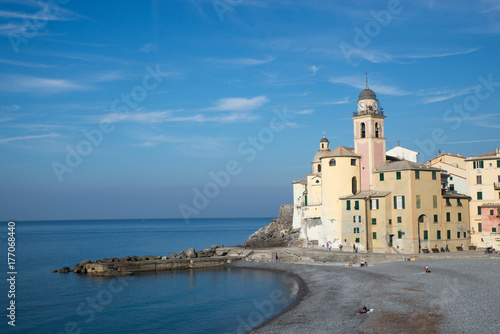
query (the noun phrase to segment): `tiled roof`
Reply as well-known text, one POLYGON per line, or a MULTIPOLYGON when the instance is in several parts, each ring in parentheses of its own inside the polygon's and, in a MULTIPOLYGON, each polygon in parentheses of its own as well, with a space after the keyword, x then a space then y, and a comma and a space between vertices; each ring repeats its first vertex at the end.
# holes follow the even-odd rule
POLYGON ((305 185, 307 185, 307 179, 305 178, 303 179, 297 180, 292 182, 292 184, 300 184, 298 183, 305 185))
POLYGON ((384 191, 370 190, 368 191, 362 191, 354 195, 344 196, 340 197, 340 199, 363 199, 380 197, 384 197, 390 194, 392 192, 388 191, 384 191))
POLYGON ((500 203, 484 203, 486 204, 482 204, 481 207, 489 208, 490 207, 500 207, 500 203))
POLYGON ((468 198, 470 201, 472 198, 470 196, 458 193, 451 192, 447 192, 442 195, 443 198, 468 198))
POLYGON ((383 164, 379 165, 374 168, 374 172, 384 172, 393 171, 410 170, 414 170, 437 171, 441 171, 441 169, 409 161, 405 160, 400 161, 388 161, 383 164))
POLYGON ((499 149, 489 152, 476 156, 467 158, 466 161, 478 160, 487 159, 494 159, 500 157, 500 155, 497 155, 497 151, 499 149))
POLYGON ((323 157, 361 157, 361 156, 355 153, 353 148, 346 147, 342 146, 339 146, 333 150, 327 155, 323 157))

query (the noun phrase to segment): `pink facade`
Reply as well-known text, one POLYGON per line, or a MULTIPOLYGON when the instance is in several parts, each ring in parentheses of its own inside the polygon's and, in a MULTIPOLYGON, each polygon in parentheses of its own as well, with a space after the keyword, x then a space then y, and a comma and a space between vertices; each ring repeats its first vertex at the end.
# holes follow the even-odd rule
POLYGON ((384 163, 385 161, 385 154, 384 143, 380 142, 375 142, 374 145, 374 167, 384 163))
POLYGON ((357 148, 357 154, 361 155, 360 164, 360 174, 361 179, 360 181, 361 191, 368 190, 370 189, 370 174, 369 161, 370 157, 369 152, 369 147, 368 143, 358 143, 357 148))
POLYGON ((482 232, 487 232, 491 233, 492 232, 492 228, 496 228, 496 231, 499 232, 500 224, 499 211, 500 213, 500 207, 497 206, 493 207, 487 207, 483 206, 481 211, 482 215, 481 214, 482 226, 482 232), (493 215, 491 214, 492 212, 493 210, 493 215))

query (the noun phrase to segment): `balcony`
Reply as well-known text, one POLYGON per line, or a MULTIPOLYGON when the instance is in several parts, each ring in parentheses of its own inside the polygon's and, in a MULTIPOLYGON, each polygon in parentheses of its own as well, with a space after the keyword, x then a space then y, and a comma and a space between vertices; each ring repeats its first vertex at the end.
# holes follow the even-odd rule
POLYGON ((500 183, 494 183, 494 190, 500 190, 500 183))

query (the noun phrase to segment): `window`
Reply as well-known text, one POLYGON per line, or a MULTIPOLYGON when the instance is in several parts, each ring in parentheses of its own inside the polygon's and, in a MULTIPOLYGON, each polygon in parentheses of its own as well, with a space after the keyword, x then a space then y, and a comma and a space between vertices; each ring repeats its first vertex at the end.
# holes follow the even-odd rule
POLYGON ((317 171, 320 172, 321 172, 321 164, 318 164, 318 166, 317 171))
POLYGON ((376 218, 372 218, 372 225, 376 225, 376 218))
POLYGON ((446 206, 451 206, 451 203, 449 198, 446 198, 446 206))
POLYGON ((441 231, 439 230, 437 230, 437 239, 440 240, 441 238, 441 231))
POLYGON ((478 206, 477 209, 477 214, 480 215, 481 215, 481 206, 478 206))
POLYGON ((351 159, 351 166, 356 166, 356 159, 351 159))
POLYGON ((392 225, 392 219, 389 219, 388 222, 389 225, 392 225))
POLYGON ((360 242, 360 238, 355 238, 355 243, 359 243, 360 242))
POLYGON ((361 138, 365 138, 366 137, 365 124, 366 123, 361 123, 361 138))
POLYGON ((483 199, 482 192, 477 192, 477 200, 482 200, 483 199))
POLYGON ((500 160, 497 160, 497 168, 500 168, 500 160))
POLYGON ((482 223, 478 223, 478 232, 482 232, 482 223))
POLYGON ((454 188, 454 184, 450 184, 449 187, 450 191, 454 191, 455 189, 454 188))
POLYGON ((418 171, 415 171, 415 179, 420 179, 420 171, 416 170, 418 171))
POLYGON ((458 214, 458 220, 459 222, 462 221, 462 216, 460 212, 458 214))
POLYGON ((371 199, 370 204, 370 208, 371 210, 375 210, 379 209, 379 199, 371 199))
POLYGON ((380 134, 380 127, 378 122, 376 122, 375 125, 375 137, 378 138, 379 138, 380 134))
POLYGON ((402 217, 400 216, 397 217, 397 222, 400 223, 402 223, 402 217))
POLYGON ((497 232, 497 228, 492 228, 492 233, 496 233, 497 232))
POLYGON ((451 239, 451 230, 447 230, 447 239, 451 239))
POLYGON ((379 179, 380 181, 384 181, 384 173, 380 173, 379 175, 379 179))
POLYGON ((398 239, 402 239, 403 232, 402 231, 398 231, 398 239))
POLYGON ((436 210, 437 206, 437 195, 433 195, 433 208, 435 208, 436 210))
POLYGON ((461 200, 459 199, 457 199, 457 206, 461 207, 462 205, 461 200))
POLYGON ((359 210, 359 201, 355 201, 354 210, 359 210))
POLYGON ((353 216, 353 222, 356 223, 360 223, 361 221, 361 216, 353 216))
POLYGON ((396 173, 396 178, 397 180, 401 180, 401 172, 399 171, 397 172, 396 173))
POLYGON ((466 232, 463 232, 463 238, 466 238, 466 232))
POLYGON ((404 196, 400 196, 402 195, 398 196, 394 196, 394 209, 405 209, 405 200, 404 196))
POLYGON ((460 231, 458 231, 457 234, 457 238, 460 238, 460 231))
POLYGON ((473 163, 473 167, 474 169, 479 168, 484 168, 484 161, 474 161, 473 163))
POLYGON ((359 234, 360 232, 359 231, 359 227, 354 227, 353 229, 353 233, 355 233, 359 234))
POLYGON ((437 223, 438 221, 438 216, 436 213, 434 216, 434 223, 437 223))
POLYGON ((336 160, 335 159, 331 159, 329 163, 329 166, 336 166, 336 160))
POLYGON ((490 215, 494 215, 494 210, 490 210, 490 215))
POLYGON ((357 193, 357 181, 356 177, 353 177, 351 183, 352 181, 352 193, 353 195, 357 193))
POLYGON ((423 238, 424 240, 428 240, 428 232, 429 231, 425 230, 423 232, 423 238))
POLYGON ((416 195, 416 208, 419 209, 420 209, 421 205, 420 199, 420 195, 416 195))
POLYGON ((351 210, 351 204, 350 200, 347 200, 346 203, 346 210, 351 210))
POLYGON ((377 235, 376 232, 373 232, 373 238, 374 240, 377 239, 377 235))
POLYGON ((448 212, 446 214, 446 221, 449 222, 451 221, 451 214, 452 213, 448 212))
POLYGON ((453 180, 453 176, 450 176, 449 180, 451 180, 449 181, 453 180))
POLYGON ((482 184, 482 177, 481 175, 477 175, 476 178, 476 184, 482 184))
POLYGON ((432 180, 436 180, 436 171, 432 171, 432 180))

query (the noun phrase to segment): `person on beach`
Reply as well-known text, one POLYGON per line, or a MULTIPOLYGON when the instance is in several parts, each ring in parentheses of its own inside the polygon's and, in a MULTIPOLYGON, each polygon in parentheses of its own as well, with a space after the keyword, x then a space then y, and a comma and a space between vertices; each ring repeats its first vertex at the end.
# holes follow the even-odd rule
POLYGON ((358 313, 357 314, 357 315, 361 315, 361 314, 369 312, 368 311, 368 310, 365 305, 366 304, 362 304, 362 310, 358 313))
POLYGON ((347 265, 350 267, 354 266, 353 265, 353 263, 351 262, 347 265))
POLYGON ((342 251, 342 246, 343 248, 342 244, 339 244, 339 250, 342 251))
POLYGON ((247 249, 247 243, 245 241, 244 246, 244 248, 247 249))
POLYGON ((329 244, 327 241, 326 245, 326 249, 329 250, 329 244))
POLYGON ((425 266, 424 271, 424 273, 430 273, 429 267, 427 266, 425 266))
POLYGON ((353 246, 353 252, 356 252, 356 247, 354 243, 353 246))

